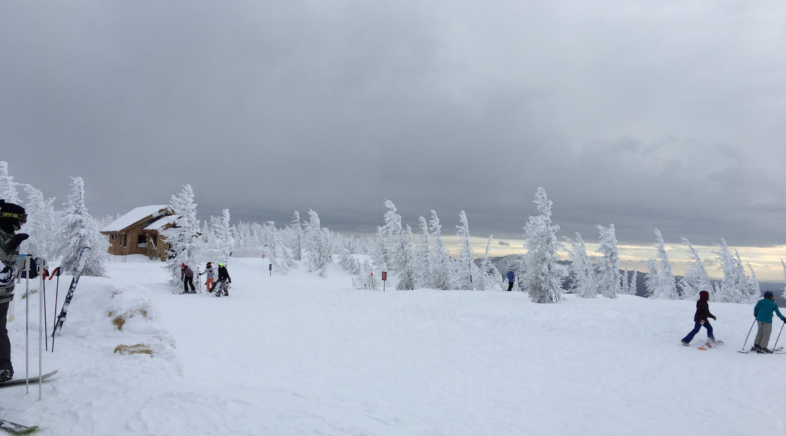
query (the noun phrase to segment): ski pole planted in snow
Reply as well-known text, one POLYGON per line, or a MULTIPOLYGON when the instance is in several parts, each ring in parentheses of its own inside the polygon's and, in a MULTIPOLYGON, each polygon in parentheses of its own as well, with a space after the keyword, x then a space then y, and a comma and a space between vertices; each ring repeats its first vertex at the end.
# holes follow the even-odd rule
POLYGON ((271 262, 269 265, 270 278, 271 276, 272 278, 272 266, 273 266, 271 262))
POLYGON ((746 337, 746 339, 741 351, 745 351, 745 347, 747 343, 747 339, 748 340, 753 327, 755 325, 756 321, 756 319, 755 318, 752 324, 748 334, 746 337))
MULTIPOLYGON (((42 368, 43 344, 43 339, 44 333, 43 326, 44 318, 43 293, 44 295, 43 288, 45 278, 43 272, 49 267, 45 259, 38 259, 37 265, 38 273, 40 278, 41 286, 39 289, 39 352, 39 377, 43 375, 42 368)), ((39 381, 39 400, 42 400, 42 383, 39 381)))
POLYGON ((779 340, 779 339, 784 327, 785 324, 786 326, 786 322, 784 322, 781 327, 778 337, 776 339, 775 345, 773 346, 773 350, 776 350, 777 348, 777 344, 779 340))
POLYGON ((25 293, 26 306, 25 327, 25 340, 26 338, 25 347, 25 357, 26 361, 25 363, 26 393, 29 393, 29 283, 30 267, 31 257, 26 257, 23 269, 25 273, 26 288, 25 293))

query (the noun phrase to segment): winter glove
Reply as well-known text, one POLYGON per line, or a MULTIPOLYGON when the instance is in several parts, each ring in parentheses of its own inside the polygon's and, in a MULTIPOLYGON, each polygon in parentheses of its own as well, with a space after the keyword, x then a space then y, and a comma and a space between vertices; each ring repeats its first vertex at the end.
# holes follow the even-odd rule
POLYGON ((706 322, 703 320, 702 320, 700 321, 700 325, 704 326, 702 325, 706 322))
POLYGON ((717 320, 717 317, 716 316, 712 316, 713 320, 717 320))
POLYGON ((4 247, 1 248, 7 253, 16 251, 16 250, 22 242, 29 238, 29 235, 23 233, 19 233, 14 235, 4 247))

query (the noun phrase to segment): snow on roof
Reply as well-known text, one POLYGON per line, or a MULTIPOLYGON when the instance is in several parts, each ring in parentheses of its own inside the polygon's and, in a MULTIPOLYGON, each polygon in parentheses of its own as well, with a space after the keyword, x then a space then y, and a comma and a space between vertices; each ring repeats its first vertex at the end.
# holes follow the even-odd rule
POLYGON ((166 227, 167 225, 172 224, 180 217, 176 215, 169 215, 171 216, 166 216, 159 219, 150 224, 142 230, 152 230, 159 231, 166 227))
POLYGON ((154 217, 162 215, 168 209, 168 205, 153 205, 147 206, 137 207, 105 227, 100 231, 105 232, 114 232, 121 231, 146 218, 151 215, 154 217))

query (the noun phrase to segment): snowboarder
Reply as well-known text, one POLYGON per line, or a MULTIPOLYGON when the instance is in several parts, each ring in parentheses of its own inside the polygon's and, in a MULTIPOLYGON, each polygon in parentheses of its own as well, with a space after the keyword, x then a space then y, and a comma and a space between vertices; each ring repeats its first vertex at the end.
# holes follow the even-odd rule
POLYGON ((181 265, 181 281, 183 281, 184 289, 183 293, 195 293, 195 287, 193 281, 194 274, 192 270, 186 265, 183 262, 181 265), (189 284, 191 291, 189 292, 189 284))
POLYGON ((210 292, 213 284, 215 280, 215 270, 213 269, 212 262, 207 262, 205 270, 206 278, 206 292, 210 292))
POLYGON ((713 320, 717 320, 716 316, 710 313, 708 303, 709 295, 708 291, 700 291, 700 298, 697 302, 696 307, 697 307, 694 319, 695 324, 694 328, 686 337, 682 339, 682 344, 688 346, 691 341, 701 328, 703 325, 707 330, 707 335, 712 343, 716 343, 713 333, 713 329, 707 318, 712 318, 713 320))
POLYGON ((18 246, 29 237, 25 233, 16 233, 26 221, 27 216, 23 207, 0 199, 0 382, 11 380, 14 373, 11 360, 11 346, 6 327, 9 304, 13 299, 15 269, 19 256, 18 246))
POLYGON ((778 317, 786 324, 786 317, 783 316, 774 300, 774 294, 770 291, 766 291, 763 298, 759 301, 754 308, 754 315, 756 319, 758 327, 757 333, 753 348, 750 350, 759 353, 773 353, 767 348, 772 330, 773 312, 777 313, 778 317))
POLYGON ((219 263, 218 274, 218 280, 213 286, 210 291, 213 292, 215 289, 216 293, 216 297, 220 297, 223 291, 223 295, 228 296, 228 287, 227 282, 231 284, 231 279, 229 275, 226 267, 224 263, 219 263))
POLYGON ((511 270, 510 269, 507 273, 507 278, 509 285, 507 290, 508 292, 512 291, 513 286, 515 279, 515 275, 513 271, 511 270))

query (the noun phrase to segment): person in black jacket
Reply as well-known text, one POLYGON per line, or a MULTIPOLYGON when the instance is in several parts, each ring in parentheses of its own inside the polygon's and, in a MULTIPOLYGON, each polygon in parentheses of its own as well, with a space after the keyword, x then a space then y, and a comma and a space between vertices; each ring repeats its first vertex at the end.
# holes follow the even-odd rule
POLYGON ((717 320, 716 316, 710 313, 708 304, 709 294, 707 291, 700 291, 700 298, 697 302, 696 306, 697 308, 694 317, 695 326, 693 330, 684 338, 682 340, 683 345, 688 346, 691 341, 701 328, 702 326, 706 328, 708 337, 712 343, 716 343, 713 333, 713 329, 707 318, 712 318, 713 320, 717 320))
POLYGON ((226 282, 231 283, 231 278, 228 273, 225 263, 219 263, 218 274, 218 280, 213 286, 210 292, 216 291, 216 296, 220 297, 223 291, 223 295, 228 296, 228 286, 226 282))
POLYGON ((26 221, 27 216, 24 208, 18 205, 0 200, 0 382, 11 380, 14 374, 11 359, 11 346, 6 327, 9 305, 14 297, 14 281, 19 255, 18 246, 29 237, 25 233, 16 233, 26 221))

